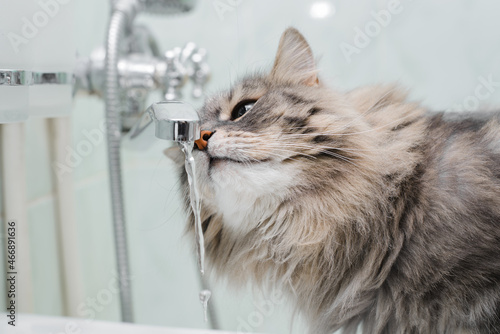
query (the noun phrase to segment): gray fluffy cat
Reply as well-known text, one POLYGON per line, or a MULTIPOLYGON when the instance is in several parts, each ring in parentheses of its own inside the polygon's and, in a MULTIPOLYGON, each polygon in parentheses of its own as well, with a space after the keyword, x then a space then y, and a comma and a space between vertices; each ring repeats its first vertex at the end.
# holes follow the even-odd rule
POLYGON ((271 73, 246 77, 228 91, 209 98, 201 109, 202 128, 208 131, 194 152, 202 196, 202 217, 209 267, 241 285, 249 280, 261 286, 277 287, 288 292, 289 297, 309 321, 311 334, 324 334, 343 328, 345 333, 354 333, 359 325, 364 333, 500 333, 500 123, 496 114, 458 115, 427 112, 418 105, 407 101, 405 93, 393 86, 371 86, 344 93, 327 88, 318 78, 313 55, 306 41, 298 31, 292 28, 284 31, 271 73))

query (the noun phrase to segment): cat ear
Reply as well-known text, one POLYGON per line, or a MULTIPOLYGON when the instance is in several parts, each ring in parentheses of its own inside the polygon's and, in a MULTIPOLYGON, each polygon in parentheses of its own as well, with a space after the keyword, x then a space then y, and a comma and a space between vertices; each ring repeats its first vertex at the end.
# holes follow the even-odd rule
POLYGON ((271 78, 274 80, 305 84, 309 86, 314 86, 319 84, 315 62, 311 49, 304 37, 294 28, 289 28, 282 34, 273 68, 271 72, 271 78))

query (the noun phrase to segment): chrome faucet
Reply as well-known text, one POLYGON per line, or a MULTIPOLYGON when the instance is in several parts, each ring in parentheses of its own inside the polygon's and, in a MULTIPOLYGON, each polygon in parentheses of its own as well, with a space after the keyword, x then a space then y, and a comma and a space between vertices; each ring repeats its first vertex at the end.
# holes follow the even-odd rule
MULTIPOLYGON (((143 117, 149 91, 160 90, 165 101, 179 101, 182 97, 182 90, 188 81, 192 81, 192 97, 197 98, 202 97, 204 87, 210 77, 210 69, 206 61, 208 52, 203 48, 199 48, 195 43, 189 42, 183 47, 177 47, 162 54, 158 51, 158 47, 153 36, 147 27, 140 25, 135 25, 125 41, 128 45, 128 53, 121 56, 118 63, 118 81, 122 98, 121 127, 123 133, 129 133, 133 129, 137 130, 136 124, 143 117)), ((76 90, 82 91, 104 97, 105 92, 105 52, 103 48, 98 48, 87 58, 78 59, 76 74, 76 90)))
POLYGON ((168 140, 178 142, 194 142, 200 138, 200 120, 198 114, 192 106, 183 102, 175 101, 163 101, 161 102, 153 103, 147 110, 150 117, 155 124, 155 134, 158 139, 168 140))

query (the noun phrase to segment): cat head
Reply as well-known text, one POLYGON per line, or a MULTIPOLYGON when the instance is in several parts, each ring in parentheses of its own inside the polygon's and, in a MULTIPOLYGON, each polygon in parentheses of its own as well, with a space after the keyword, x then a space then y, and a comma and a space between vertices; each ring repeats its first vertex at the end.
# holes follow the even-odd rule
POLYGON ((366 136, 360 138, 356 134, 368 129, 368 125, 360 116, 356 108, 346 96, 328 88, 319 80, 315 60, 310 47, 303 36, 295 28, 289 28, 282 35, 273 67, 269 73, 252 75, 242 79, 229 90, 208 98, 199 112, 203 129, 214 133, 208 138, 206 149, 193 151, 206 215, 219 214, 231 230, 247 232, 275 213, 277 208, 287 202, 316 204, 311 198, 325 196, 327 191, 333 197, 331 184, 344 182, 354 175, 363 158, 362 152, 371 148, 373 142, 366 136))

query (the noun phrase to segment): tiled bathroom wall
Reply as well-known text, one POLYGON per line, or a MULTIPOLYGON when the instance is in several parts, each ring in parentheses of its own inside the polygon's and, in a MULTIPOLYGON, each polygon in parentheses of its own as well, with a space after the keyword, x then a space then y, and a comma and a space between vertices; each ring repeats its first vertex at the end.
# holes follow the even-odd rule
MULTIPOLYGON (((271 66, 280 35, 287 26, 295 26, 305 35, 317 57, 322 80, 337 89, 346 90, 365 84, 398 82, 410 90, 410 96, 432 109, 446 110, 471 109, 479 105, 489 108, 500 104, 500 22, 497 18, 500 8, 499 1, 433 0, 386 0, 333 1, 200 0, 196 10, 186 15, 173 17, 141 15, 139 21, 152 29, 162 49, 168 49, 192 41, 208 49, 212 78, 207 88, 207 94, 226 88, 239 77, 258 69, 266 70, 271 66), (486 99, 475 96, 475 90, 481 84, 490 94, 486 99)), ((137 143, 127 141, 124 145, 124 184, 136 320, 141 323, 179 327, 205 327, 198 298, 199 285, 191 240, 183 236, 183 216, 174 165, 161 154, 166 144, 151 137, 142 149, 133 148, 137 143)), ((86 298, 94 298, 113 281, 115 264, 107 174, 106 147, 102 139, 75 169, 76 210, 86 298)), ((43 135, 44 120, 32 119, 27 123, 29 221, 34 272, 37 313, 56 315, 61 313, 61 295, 54 235, 54 205, 47 140, 43 135)), ((276 302, 271 313, 258 318, 259 303, 269 300, 269 296, 253 297, 249 290, 239 291, 230 290, 225 282, 212 282, 214 306, 223 329, 272 333, 304 333, 300 318, 291 325, 292 311, 284 301, 276 302)), ((89 55, 93 48, 103 43, 109 12, 107 0, 72 0, 77 2, 76 36, 79 53, 84 56, 89 55)), ((96 97, 78 96, 75 100, 72 118, 73 147, 86 138, 86 133, 99 131, 104 114, 103 102, 96 97)), ((110 302, 92 314, 96 319, 119 320, 117 295, 110 302)), ((202 101, 191 101, 199 106, 202 101)))

